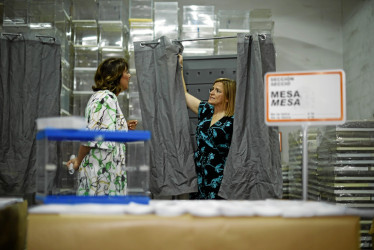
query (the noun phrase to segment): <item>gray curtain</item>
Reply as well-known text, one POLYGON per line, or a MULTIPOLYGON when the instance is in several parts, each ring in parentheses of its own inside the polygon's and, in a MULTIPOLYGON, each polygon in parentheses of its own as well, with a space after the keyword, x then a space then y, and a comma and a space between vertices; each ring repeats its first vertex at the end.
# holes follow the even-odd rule
POLYGON ((275 71, 275 55, 274 46, 270 35, 253 35, 249 37, 244 34, 238 34, 237 61, 237 87, 235 109, 234 130, 230 149, 225 166, 222 183, 220 188, 219 195, 226 199, 248 199, 253 200, 258 199, 277 198, 281 198, 282 194, 282 178, 278 129, 275 127, 269 127, 265 125, 264 116, 264 74, 267 72, 275 71))
POLYGON ((39 117, 58 116, 60 111, 60 93, 61 89, 60 62, 61 58, 60 51, 60 45, 45 43, 38 41, 24 40, 22 38, 10 40, 12 39, 1 38, 0 57, 0 105, 1 109, 0 114, 0 195, 5 196, 23 196, 35 193, 36 189, 36 125, 35 120, 39 117))
POLYGON ((150 191, 157 196, 163 196, 178 195, 197 191, 197 184, 192 145, 189 130, 189 121, 180 70, 177 66, 178 62, 177 54, 183 50, 183 45, 172 43, 166 36, 159 39, 148 43, 148 45, 144 45, 139 42, 134 42, 135 54, 135 63, 139 92, 143 126, 145 130, 151 131, 152 135, 151 140, 145 144, 150 158, 150 191))

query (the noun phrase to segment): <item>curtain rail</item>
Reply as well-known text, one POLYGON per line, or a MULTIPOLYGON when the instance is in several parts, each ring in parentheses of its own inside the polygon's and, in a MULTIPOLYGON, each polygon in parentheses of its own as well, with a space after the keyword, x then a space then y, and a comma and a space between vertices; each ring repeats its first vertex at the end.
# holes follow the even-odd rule
MULTIPOLYGON (((23 34, 21 33, 2 33, 2 35, 8 39, 10 39, 11 36, 13 41, 15 39, 17 38, 22 37, 23 37, 23 34)), ((43 38, 47 38, 54 42, 56 41, 56 38, 52 36, 40 35, 36 35, 34 36, 38 38, 38 39, 42 41, 43 38)))
POLYGON ((2 33, 2 37, 3 35, 6 39, 14 41, 12 40, 14 40, 18 38, 24 36, 20 33, 2 33))
POLYGON ((177 40, 173 40, 173 42, 177 42, 192 41, 208 40, 222 39, 233 38, 237 38, 237 36, 226 36, 224 37, 219 37, 203 38, 199 38, 189 39, 177 40))
MULTIPOLYGON (((223 37, 219 37, 201 38, 188 39, 180 40, 174 40, 171 42, 178 42, 193 41, 210 40, 220 39, 237 38, 237 36, 225 36, 223 37)), ((142 42, 141 41, 140 46, 143 47, 146 45, 155 45, 160 43, 158 42, 142 42)), ((265 40, 266 36, 265 34, 258 34, 261 35, 265 40)), ((247 35, 244 37, 248 38, 252 36, 251 35, 247 35)))
POLYGON ((2 35, 7 36, 7 35, 12 36, 22 36, 22 35, 20 32, 19 34, 13 33, 2 33, 2 35))

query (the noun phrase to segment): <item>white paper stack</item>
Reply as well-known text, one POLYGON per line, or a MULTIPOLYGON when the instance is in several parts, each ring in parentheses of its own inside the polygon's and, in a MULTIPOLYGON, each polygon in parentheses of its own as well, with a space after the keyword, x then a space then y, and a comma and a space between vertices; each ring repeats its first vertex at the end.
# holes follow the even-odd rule
MULTIPOLYGON (((368 209, 374 211, 374 121, 349 121, 342 125, 327 127, 325 133, 321 134, 321 143, 318 149, 318 166, 317 170, 319 179, 320 187, 321 200, 335 203, 341 206, 358 209, 368 209)), ((372 243, 369 233, 372 218, 361 217, 361 247, 370 247, 372 243)))

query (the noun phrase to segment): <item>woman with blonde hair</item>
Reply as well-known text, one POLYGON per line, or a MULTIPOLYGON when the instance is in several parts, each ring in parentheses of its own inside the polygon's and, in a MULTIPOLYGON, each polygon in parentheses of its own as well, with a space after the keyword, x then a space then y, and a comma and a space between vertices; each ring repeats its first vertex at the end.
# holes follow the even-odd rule
POLYGON ((202 101, 188 93, 183 75, 183 57, 179 54, 179 61, 182 71, 182 77, 185 93, 187 107, 193 112, 198 115, 198 124, 196 130, 196 135, 197 149, 194 153, 194 157, 196 168, 198 187, 198 192, 190 194, 190 199, 222 199, 218 194, 223 176, 224 167, 231 143, 233 131, 234 111, 235 103, 236 85, 236 81, 226 78, 219 78, 215 80, 211 89, 210 89, 208 102, 202 101))

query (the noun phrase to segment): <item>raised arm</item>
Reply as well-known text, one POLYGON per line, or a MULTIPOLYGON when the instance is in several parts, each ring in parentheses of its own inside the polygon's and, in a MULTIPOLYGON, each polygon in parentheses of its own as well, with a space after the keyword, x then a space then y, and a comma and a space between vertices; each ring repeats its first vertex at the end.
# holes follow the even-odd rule
POLYGON ((179 54, 178 57, 181 68, 181 75, 183 83, 183 85, 185 93, 186 103, 188 108, 196 114, 198 113, 198 108, 201 101, 202 100, 200 100, 187 92, 186 84, 184 79, 183 72, 183 56, 179 54))

